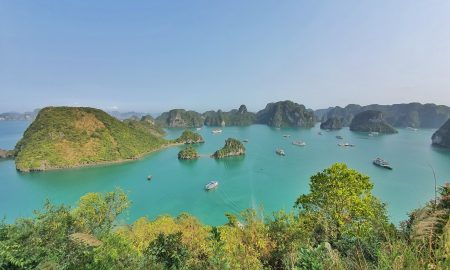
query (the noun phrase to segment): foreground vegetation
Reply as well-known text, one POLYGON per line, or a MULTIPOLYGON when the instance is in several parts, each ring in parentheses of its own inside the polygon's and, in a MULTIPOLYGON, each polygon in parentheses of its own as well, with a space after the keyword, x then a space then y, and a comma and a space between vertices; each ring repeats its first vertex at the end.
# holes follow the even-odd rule
POLYGON ((120 224, 118 217, 130 204, 125 193, 120 190, 104 194, 90 193, 82 197, 75 208, 46 204, 43 210, 37 212, 34 218, 19 219, 13 224, 0 223, 0 269, 309 269, 447 269, 450 265, 450 225, 449 221, 450 199, 450 185, 440 188, 439 197, 422 208, 412 212, 409 219, 398 229, 388 222, 385 205, 372 195, 373 185, 368 177, 341 164, 336 164, 311 177, 310 193, 301 195, 290 212, 280 211, 265 217, 255 210, 246 210, 238 216, 226 214, 229 223, 215 227, 201 224, 197 219, 187 214, 183 214, 177 217, 161 216, 153 220, 142 218, 130 225, 120 224))

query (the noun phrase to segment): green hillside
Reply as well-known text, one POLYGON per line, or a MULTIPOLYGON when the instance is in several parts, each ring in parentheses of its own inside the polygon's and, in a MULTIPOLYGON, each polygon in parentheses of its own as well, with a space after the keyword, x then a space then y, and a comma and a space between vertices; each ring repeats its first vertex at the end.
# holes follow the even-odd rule
POLYGON ((68 168, 129 159, 134 159, 144 154, 157 149, 166 143, 165 139, 155 135, 161 133, 157 128, 152 129, 150 123, 139 123, 135 121, 122 122, 102 111, 94 108, 70 107, 48 107, 41 110, 35 120, 25 132, 23 138, 16 144, 16 168, 20 171, 44 170, 62 168, 68 168))

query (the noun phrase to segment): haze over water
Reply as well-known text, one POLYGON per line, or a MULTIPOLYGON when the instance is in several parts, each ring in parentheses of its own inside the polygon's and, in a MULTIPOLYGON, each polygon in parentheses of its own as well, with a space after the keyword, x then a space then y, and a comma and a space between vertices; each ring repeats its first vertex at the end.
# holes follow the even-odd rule
MULTIPOLYGON (((254 125, 247 127, 226 127, 220 135, 211 134, 212 128, 204 127, 200 132, 207 142, 196 147, 202 156, 198 161, 178 161, 177 154, 182 147, 174 147, 163 150, 136 161, 107 166, 35 173, 17 173, 13 160, 0 161, 0 215, 10 222, 19 217, 30 216, 33 210, 42 208, 45 198, 56 204, 63 203, 73 205, 84 193, 113 191, 117 186, 128 192, 132 205, 124 218, 126 222, 131 222, 142 216, 154 217, 164 214, 176 215, 185 211, 194 215, 207 224, 217 225, 226 222, 225 212, 237 213, 247 208, 263 208, 267 214, 280 209, 291 210, 295 200, 300 194, 308 192, 310 176, 336 162, 344 162, 350 167, 369 175, 374 184, 374 194, 386 203, 392 222, 397 223, 406 218, 407 213, 434 197, 433 175, 430 165, 435 169, 439 185, 450 179, 450 151, 433 148, 430 144, 430 138, 434 130, 420 130, 416 132, 401 128, 398 134, 370 137, 366 134, 350 132, 347 128, 334 132, 323 132, 322 136, 318 135, 318 126, 311 129, 276 129, 261 125, 254 125), (230 158, 219 161, 206 157, 222 146, 227 137, 250 140, 245 145, 248 153, 243 158, 230 158), (379 168, 371 163, 377 155, 387 160, 395 167, 392 171, 379 168), (206 183, 214 179, 220 182, 219 189, 206 193, 203 188, 206 183), (301 147, 292 145, 292 140, 306 140, 307 146, 301 147), (355 144, 354 148, 344 148, 336 145, 343 141, 355 144), (279 147, 286 151, 286 157, 277 156, 274 151, 279 147), (344 141, 336 140, 336 135, 344 136, 344 141), (147 181, 147 175, 153 175, 153 180, 147 181), (283 134, 290 134, 292 138, 284 138, 283 134)), ((11 149, 20 138, 29 121, 2 121, 0 125, 0 148, 11 149)), ((168 129, 167 138, 178 137, 182 129, 168 129)))

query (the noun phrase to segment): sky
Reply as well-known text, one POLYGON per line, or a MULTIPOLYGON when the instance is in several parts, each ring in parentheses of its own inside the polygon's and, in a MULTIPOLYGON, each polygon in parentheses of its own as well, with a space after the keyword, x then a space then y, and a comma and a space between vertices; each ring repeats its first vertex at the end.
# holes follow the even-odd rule
POLYGON ((231 109, 245 103, 250 111, 261 110, 269 101, 292 100, 314 109, 353 103, 365 105, 374 103, 389 104, 416 101, 450 105, 450 1, 305 1, 266 1, 262 0, 192 1, 136 1, 0 0, 0 111, 25 111, 50 105, 91 106, 107 110, 159 112, 174 108, 184 108, 202 111, 213 109, 231 109))

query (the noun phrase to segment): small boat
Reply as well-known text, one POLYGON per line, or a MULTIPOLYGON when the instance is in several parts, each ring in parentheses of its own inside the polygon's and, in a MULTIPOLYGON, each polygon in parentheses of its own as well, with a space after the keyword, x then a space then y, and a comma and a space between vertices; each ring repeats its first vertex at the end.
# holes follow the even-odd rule
POLYGON ((286 134, 282 136, 286 138, 288 138, 292 136, 290 134, 286 134))
POLYGON ((218 187, 219 183, 218 181, 213 181, 209 182, 209 183, 205 185, 205 190, 208 191, 218 187))
POLYGON ((283 149, 276 149, 275 153, 276 151, 276 155, 277 154, 281 156, 285 156, 285 153, 283 149))
POLYGON ((379 134, 379 132, 369 132, 369 134, 368 135, 372 137, 374 136, 378 136, 379 134))
POLYGON ((199 131, 203 128, 199 127, 195 129, 197 130, 198 131, 199 131))
POLYGON ((391 170, 393 169, 391 165, 386 161, 378 157, 373 161, 373 163, 374 165, 384 168, 391 170))
POLYGON ((354 144, 346 143, 339 143, 338 146, 345 147, 354 147, 355 145, 354 144))
POLYGON ((211 131, 213 132, 211 133, 215 134, 219 134, 222 133, 222 129, 215 129, 211 131))
POLYGON ((318 132, 318 135, 323 135, 323 133, 322 132, 318 132))
POLYGON ((306 142, 299 140, 301 141, 293 141, 292 144, 298 146, 306 146, 306 142))
POLYGON ((343 137, 339 135, 335 137, 338 139, 343 139, 343 137))
POLYGON ((418 129, 416 128, 411 127, 407 127, 408 130, 414 131, 418 131, 418 129))
POLYGON ((244 139, 241 141, 246 143, 250 141, 247 139, 244 139))
POLYGON ((148 182, 149 181, 153 179, 151 178, 154 176, 150 175, 148 176, 147 177, 148 182))

